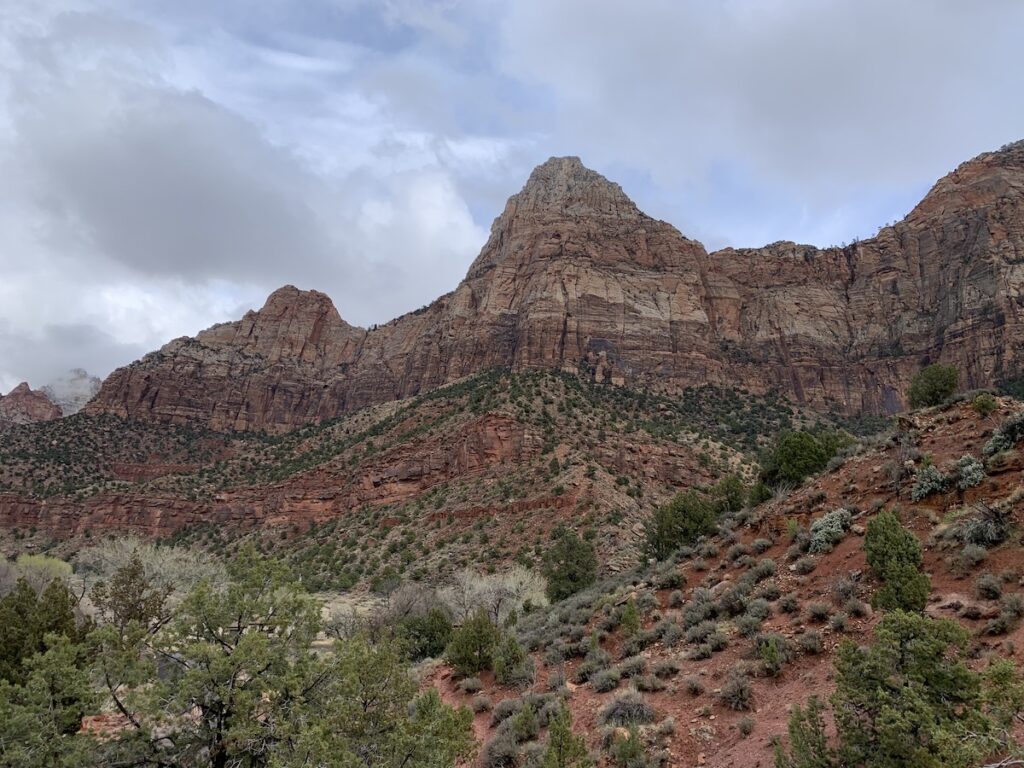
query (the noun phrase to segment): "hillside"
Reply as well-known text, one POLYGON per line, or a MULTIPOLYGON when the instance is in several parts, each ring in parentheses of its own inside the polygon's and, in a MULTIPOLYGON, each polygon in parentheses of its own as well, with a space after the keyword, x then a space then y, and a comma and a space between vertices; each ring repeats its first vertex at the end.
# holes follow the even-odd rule
POLYGON ((826 700, 835 687, 833 664, 841 640, 868 643, 881 615, 868 605, 880 584, 866 565, 863 547, 865 526, 879 510, 894 509, 924 545, 924 569, 932 579, 926 614, 959 622, 972 634, 967 656, 979 670, 993 659, 1007 658, 1019 667, 1024 659, 1024 632, 1017 607, 1024 602, 1020 523, 1024 512, 1023 459, 1017 448, 988 455, 984 479, 962 492, 952 481, 948 490, 913 501, 914 476, 929 462, 947 472, 965 453, 980 458, 993 430, 1021 409, 1018 402, 1002 400, 995 412, 982 416, 967 402, 914 414, 884 439, 872 441, 833 470, 811 480, 791 494, 729 518, 712 537, 663 564, 607 580, 535 616, 526 616, 516 628, 521 641, 533 651, 537 680, 525 686, 497 686, 492 675, 482 674, 483 689, 466 694, 449 668, 439 666, 430 677, 450 701, 476 706, 476 733, 483 740, 501 736, 500 719, 528 704, 541 707, 551 691, 562 691, 588 744, 608 758, 607 746, 614 729, 603 724, 603 710, 614 700, 638 696, 652 711, 641 720, 640 737, 653 764, 716 768, 772 765, 773 742, 785 736, 789 711, 815 693, 826 700), (833 545, 808 555, 810 524, 836 509, 847 509, 851 517, 833 545), (783 636, 792 656, 776 673, 767 673, 755 647, 758 637, 783 636), (735 673, 749 685, 741 707, 721 694, 735 673), (997 520, 1006 525, 1001 534, 979 544, 974 521, 997 520), (641 615, 640 630, 632 635, 622 624, 626 604, 635 603, 641 615), (604 653, 593 650, 596 636, 604 653))
POLYGON ((491 371, 406 402, 373 408, 281 435, 222 433, 86 414, 13 429, 0 449, 0 526, 43 547, 55 540, 128 532, 227 547, 249 530, 300 557, 316 552, 304 567, 316 586, 340 588, 368 582, 386 569, 403 570, 414 553, 415 571, 444 574, 461 565, 535 557, 527 543, 539 543, 559 521, 581 529, 592 527, 606 567, 635 565, 643 515, 679 488, 709 486, 729 473, 750 474, 756 453, 780 430, 814 424, 820 419, 782 400, 710 388, 692 389, 675 399, 587 381, 569 374, 491 371), (364 554, 353 562, 339 556, 355 548, 364 554), (524 541, 506 535, 512 530, 528 533, 524 541), (393 544, 416 541, 416 550, 393 544))

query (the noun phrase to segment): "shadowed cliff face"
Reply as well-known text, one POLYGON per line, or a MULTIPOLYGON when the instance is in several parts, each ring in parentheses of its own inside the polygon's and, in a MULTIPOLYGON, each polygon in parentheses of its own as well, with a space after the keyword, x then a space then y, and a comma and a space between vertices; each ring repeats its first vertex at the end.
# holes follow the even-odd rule
POLYGON ((851 413, 900 411, 907 381, 923 363, 953 362, 962 372, 961 386, 985 386, 1021 368, 1024 269, 1024 142, 973 159, 942 179, 902 222, 850 247, 823 249, 783 242, 756 249, 728 249, 710 254, 669 225, 646 216, 613 184, 574 158, 554 158, 535 169, 523 190, 510 199, 463 283, 428 307, 366 332, 345 323, 325 295, 288 286, 275 292, 260 311, 171 344, 110 376, 87 410, 176 423, 197 422, 219 429, 283 431, 371 404, 413 395, 491 367, 543 367, 577 371, 601 381, 649 386, 668 391, 708 383, 764 392, 774 388, 813 408, 851 413))

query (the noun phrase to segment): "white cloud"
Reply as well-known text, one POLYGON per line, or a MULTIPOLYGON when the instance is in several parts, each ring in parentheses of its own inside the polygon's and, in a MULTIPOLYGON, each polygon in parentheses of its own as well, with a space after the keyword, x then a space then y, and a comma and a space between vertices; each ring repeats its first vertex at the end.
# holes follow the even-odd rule
POLYGON ((409 133, 383 116, 357 85, 331 94, 324 81, 351 71, 355 48, 324 43, 316 56, 234 42, 210 48, 201 91, 180 62, 183 54, 152 26, 98 8, 87 12, 43 14, 5 30, 0 65, 16 85, 2 95, 11 121, 0 145, 0 172, 9 182, 0 193, 0 267, 6 276, 0 288, 0 385, 29 377, 37 386, 73 364, 101 374, 172 338, 239 315, 242 307, 259 306, 269 291, 286 282, 327 291, 350 323, 384 322, 454 287, 487 235, 475 222, 449 173, 439 164, 431 133, 409 133), (278 94, 306 82, 315 98, 298 101, 294 116, 274 128, 270 111, 278 94), (390 136, 399 151, 390 162, 379 163, 375 153, 390 136), (307 125, 323 128, 308 145, 298 144, 307 125), (239 95, 222 103, 210 96, 237 85, 239 95), (332 141, 336 160, 326 156, 332 141))
POLYGON ((706 227, 729 230, 732 240, 746 235, 744 220, 758 220, 780 197, 792 213, 780 224, 798 225, 789 238, 816 230, 800 227, 799 212, 806 205, 816 219, 834 216, 834 210, 852 202, 864 207, 898 189, 905 201, 964 159, 1024 135, 1024 101, 1018 98, 1024 83, 1017 52, 1024 23, 1024 4, 1007 0, 973 3, 938 2, 924 6, 915 0, 730 0, 723 2, 644 0, 629 3, 583 0, 525 0, 511 4, 502 24, 502 59, 507 72, 519 74, 550 94, 555 142, 572 145, 593 163, 644 169, 656 185, 694 198, 676 207, 699 211, 706 227), (700 198, 714 193, 727 175, 739 176, 753 198, 737 200, 733 211, 706 209, 700 198))

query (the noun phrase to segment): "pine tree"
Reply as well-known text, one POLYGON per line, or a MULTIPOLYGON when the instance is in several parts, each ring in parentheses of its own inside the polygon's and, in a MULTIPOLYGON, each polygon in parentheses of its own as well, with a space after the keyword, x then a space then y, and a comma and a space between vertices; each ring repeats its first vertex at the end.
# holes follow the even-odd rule
POLYGON ((564 704, 549 721, 547 746, 540 768, 590 768, 593 764, 587 751, 584 739, 573 734, 571 713, 564 704))

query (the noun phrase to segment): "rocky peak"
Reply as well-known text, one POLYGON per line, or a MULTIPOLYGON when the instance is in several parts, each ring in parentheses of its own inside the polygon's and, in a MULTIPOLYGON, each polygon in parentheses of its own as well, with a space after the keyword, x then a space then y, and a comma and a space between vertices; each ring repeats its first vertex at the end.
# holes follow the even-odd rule
POLYGON ((999 150, 981 154, 960 164, 957 168, 940 179, 908 216, 906 221, 912 225, 925 224, 929 221, 953 215, 970 217, 992 213, 995 219, 1016 218, 1020 212, 1020 200, 1024 191, 1024 140, 1002 146, 999 150))
POLYGON ((674 228, 643 213, 618 185, 583 165, 578 157, 554 157, 534 169, 523 189, 509 199, 504 210, 492 226, 490 238, 469 270, 468 279, 478 278, 500 264, 508 270, 524 273, 539 262, 561 262, 583 258, 592 264, 631 267, 638 263, 659 268, 686 268, 692 266, 685 257, 691 251, 704 251, 701 246, 682 237, 674 228), (669 240, 676 241, 672 247, 660 247, 669 240))
POLYGON ((290 284, 273 291, 259 311, 248 311, 240 321, 215 326, 199 334, 197 338, 203 344, 209 346, 226 346, 245 349, 248 353, 262 356, 272 363, 284 360, 301 362, 321 366, 334 366, 345 362, 353 344, 364 335, 364 331, 344 322, 328 295, 314 290, 301 290, 290 284))
POLYGON ((32 390, 27 382, 22 382, 5 396, 0 396, 0 425, 11 424, 24 424, 57 419, 62 416, 61 409, 50 400, 42 391, 32 390))
POLYGON ((598 215, 608 215, 618 217, 639 217, 643 215, 618 185, 585 166, 577 156, 553 157, 534 169, 522 190, 510 199, 509 206, 516 213, 531 213, 561 216, 598 215))

